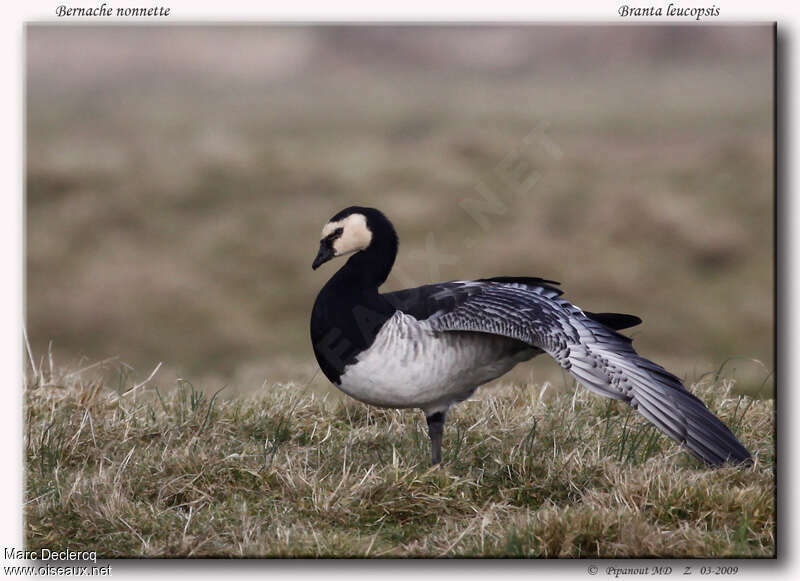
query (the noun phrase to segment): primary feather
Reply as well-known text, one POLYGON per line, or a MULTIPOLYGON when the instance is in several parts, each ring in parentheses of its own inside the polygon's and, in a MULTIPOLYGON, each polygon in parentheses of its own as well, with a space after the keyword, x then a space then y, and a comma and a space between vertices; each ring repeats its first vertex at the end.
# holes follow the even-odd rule
POLYGON ((701 401, 684 387, 678 378, 660 366, 639 355, 634 349, 631 340, 592 317, 545 287, 520 284, 484 283, 476 288, 453 309, 433 314, 428 321, 432 329, 440 331, 467 331, 488 333, 517 339, 540 349, 551 356, 586 388, 603 396, 625 401, 672 439, 685 445, 693 454, 711 464, 720 464, 730 460, 741 463, 751 456, 725 425, 701 401))

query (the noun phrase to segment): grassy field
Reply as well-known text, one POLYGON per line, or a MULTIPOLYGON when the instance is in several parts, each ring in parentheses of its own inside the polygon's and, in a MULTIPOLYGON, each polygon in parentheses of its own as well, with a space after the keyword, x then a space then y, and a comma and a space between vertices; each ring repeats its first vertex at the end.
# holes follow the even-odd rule
POLYGON ((168 393, 151 383, 134 390, 123 372, 112 386, 92 373, 44 369, 26 386, 26 433, 25 536, 27 549, 97 550, 99 557, 233 556, 356 557, 703 557, 770 557, 775 552, 773 401, 732 395, 728 378, 711 376, 693 388, 753 452, 756 460, 752 468, 706 468, 621 404, 594 396, 582 389, 567 393, 541 385, 507 384, 483 390, 449 414, 442 466, 431 469, 424 419, 418 411, 377 410, 354 401, 332 400, 296 384, 266 384, 245 397, 227 398, 224 391, 210 396, 185 380, 168 393))

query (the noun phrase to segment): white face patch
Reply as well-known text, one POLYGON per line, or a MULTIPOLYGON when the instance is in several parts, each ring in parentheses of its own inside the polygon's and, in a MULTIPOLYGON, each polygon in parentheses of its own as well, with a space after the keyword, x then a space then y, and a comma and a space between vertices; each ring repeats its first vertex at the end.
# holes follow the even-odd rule
POLYGON ((333 243, 333 248, 336 256, 341 256, 367 248, 371 242, 372 238, 372 233, 367 226, 366 217, 362 214, 358 213, 354 213, 341 220, 327 223, 322 229, 321 239, 323 239, 339 228, 342 228, 342 233, 333 243))

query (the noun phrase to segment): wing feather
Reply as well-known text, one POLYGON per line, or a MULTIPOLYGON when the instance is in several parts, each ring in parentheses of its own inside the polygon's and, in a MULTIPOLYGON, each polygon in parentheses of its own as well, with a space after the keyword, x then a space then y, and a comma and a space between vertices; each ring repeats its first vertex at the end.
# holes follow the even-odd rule
POLYGON ((745 462, 750 460, 750 454, 726 426, 695 396, 685 388, 677 377, 657 364, 639 355, 633 348, 631 339, 610 328, 564 299, 548 285, 530 286, 520 283, 484 281, 454 303, 451 308, 436 311, 428 319, 432 329, 442 331, 467 331, 497 334, 523 341, 546 352, 588 389, 603 396, 625 401, 672 439, 684 445, 691 453, 710 464, 719 465, 727 461, 745 462))

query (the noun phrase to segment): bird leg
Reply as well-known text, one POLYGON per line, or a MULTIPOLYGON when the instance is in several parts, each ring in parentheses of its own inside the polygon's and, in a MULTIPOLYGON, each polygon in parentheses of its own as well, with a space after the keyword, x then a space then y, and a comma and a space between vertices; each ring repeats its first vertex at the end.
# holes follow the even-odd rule
POLYGON ((436 412, 430 415, 426 415, 429 435, 431 442, 431 455, 432 465, 435 465, 441 462, 442 437, 445 420, 445 412, 436 412))

